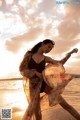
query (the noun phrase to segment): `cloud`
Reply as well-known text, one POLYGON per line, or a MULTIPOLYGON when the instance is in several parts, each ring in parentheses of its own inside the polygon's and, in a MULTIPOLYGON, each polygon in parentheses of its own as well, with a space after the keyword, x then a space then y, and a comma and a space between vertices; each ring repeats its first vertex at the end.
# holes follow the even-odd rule
POLYGON ((26 33, 17 37, 15 37, 10 40, 6 40, 5 45, 7 50, 11 51, 16 53, 16 51, 17 53, 23 44, 24 43, 28 43, 26 42, 30 43, 28 42, 35 40, 41 35, 42 31, 42 29, 37 27, 38 28, 33 28, 31 29, 26 33))
POLYGON ((21 46, 21 44, 18 39, 17 41, 15 40, 7 40, 5 44, 6 49, 9 51, 11 51, 15 53, 18 51, 21 46))
POLYGON ((55 1, 51 0, 42 0, 42 1, 39 5, 37 10, 35 14, 38 15, 39 15, 39 14, 44 12, 44 14, 46 14, 47 19, 48 19, 53 16, 57 16, 58 12, 57 14, 56 8, 57 6, 55 1))
MULTIPOLYGON (((80 31, 80 25, 79 21, 75 18, 69 18, 69 16, 68 16, 66 17, 65 17, 61 23, 58 28, 59 32, 59 37, 63 39, 69 40, 73 40, 74 39, 79 35, 80 31), (67 17, 68 17, 68 18, 67 19, 67 17)), ((78 17, 78 19, 79 19, 79 18, 78 17)))
MULTIPOLYGON (((54 40, 56 44, 55 44, 54 48, 51 52, 52 55, 58 57, 56 56, 61 57, 62 53, 68 52, 69 51, 79 44, 80 43, 80 39, 77 39, 80 37, 78 37, 80 33, 80 15, 79 13, 80 9, 80 5, 71 5, 73 4, 68 5, 70 4, 66 5, 68 4, 64 5, 65 15, 63 15, 63 17, 60 23, 56 28, 58 30, 58 34, 57 38, 56 36, 54 40)), ((74 0, 70 0, 68 1, 72 1, 74 0)), ((59 4, 58 6, 60 6, 59 4)), ((80 2, 79 0, 78 1, 80 2)))
MULTIPOLYGON (((15 20, 10 24, 10 22, 8 21, 9 24, 6 24, 5 29, 3 29, 4 27, 4 22, 1 29, 0 36, 5 42, 6 51, 7 50, 12 52, 9 52, 9 53, 13 52, 15 54, 16 53, 18 57, 18 53, 20 49, 21 50, 20 54, 23 54, 24 48, 23 48, 25 44, 30 45, 30 42, 32 44, 34 41, 34 45, 37 40, 42 39, 40 40, 47 38, 53 39, 55 42, 56 43, 52 51, 50 52, 53 58, 62 58, 63 53, 70 51, 72 49, 78 45, 78 49, 79 47, 80 39, 77 38, 79 38, 80 24, 80 5, 63 5, 64 7, 65 8, 61 10, 65 10, 64 14, 60 11, 61 9, 60 5, 56 5, 53 0, 43 0, 40 2, 39 2, 40 0, 27 0, 24 6, 24 3, 21 3, 20 5, 20 1, 22 2, 24 1, 19 0, 14 0, 13 4, 5 4, 7 3, 2 4, 0 11, 3 13, 4 17, 4 21, 6 21, 5 16, 8 17, 13 17, 11 18, 15 20), (25 31, 26 28, 26 32, 24 34, 23 32, 25 31), (56 36, 56 30, 58 34, 56 36), (10 38, 13 36, 15 36, 16 37, 10 38), (20 26, 20 24, 22 24, 24 25, 20 26), (25 29, 22 27, 25 26, 25 29), (21 33, 22 31, 22 34, 18 34, 21 33), (15 29, 16 27, 16 31, 15 29), (20 30, 21 28, 21 32, 20 30), (59 24, 56 24, 57 23, 59 24), (16 33, 16 36, 15 35, 16 33), (10 39, 7 39, 8 38, 10 39), (8 40, 5 40, 6 39, 8 40)), ((76 57, 76 58, 78 61, 77 65, 75 62, 75 71, 77 72, 78 65, 80 59, 79 55, 80 57, 80 51, 76 57)), ((70 67, 69 71, 71 70, 74 63, 72 64, 71 65, 68 61, 69 68, 70 67)), ((13 68, 15 67, 18 61, 17 61, 14 66, 13 68)), ((13 58, 9 56, 8 59, 11 58, 14 60, 13 58)), ((3 23, 3 19, 1 17, 1 19, 3 23)), ((10 72, 14 72, 12 71, 10 70, 10 72)), ((15 77, 15 73, 13 73, 14 75, 15 77)), ((75 59, 74 57, 73 60, 75 59)), ((69 0, 71 1, 73 0, 69 0)), ((80 0, 76 0, 78 1, 80 0)), ((14 59, 15 57, 14 55, 14 59)), ((19 58, 20 56, 17 58, 19 58)), ((8 62, 9 63, 9 59, 8 62)), ((7 65, 9 66, 11 65, 7 65)), ((3 70, 4 72, 4 69, 3 70)))
MULTIPOLYGON (((47 0, 42 0, 43 1, 39 2, 40 0, 29 0, 31 1, 27 1, 26 7, 25 5, 26 11, 24 8, 25 7, 20 6, 17 2, 16 4, 18 8, 18 13, 16 10, 16 14, 18 14, 17 18, 18 17, 20 17, 19 19, 21 18, 22 21, 25 25, 27 29, 27 32, 22 35, 18 35, 10 40, 6 40, 5 45, 6 49, 10 51, 15 52, 15 53, 19 51, 19 50, 25 42, 27 43, 37 39, 41 34, 44 34, 45 38, 46 37, 52 36, 52 32, 51 34, 52 28, 52 22, 50 23, 45 22, 48 21, 47 17, 48 17, 47 15, 51 16, 50 17, 50 19, 52 19, 51 17, 54 15, 50 15, 53 13, 53 7, 54 5, 53 0, 49 1, 50 0, 45 1, 47 0), (34 13, 29 15, 26 10, 30 10, 29 9, 31 8, 34 12, 34 13), (41 15, 41 12, 44 12, 44 16, 41 15), (46 4, 46 8, 45 6, 46 4)), ((14 4, 11 4, 13 8, 13 6, 14 4)), ((13 2, 15 3, 17 1, 13 2)), ((11 10, 10 11, 11 13, 11 10)))
POLYGON ((80 30, 80 24, 76 21, 78 20, 73 19, 69 18, 71 19, 67 18, 69 19, 64 19, 64 20, 60 25, 58 28, 59 32, 61 38, 68 40, 73 40, 78 34, 79 36, 80 30))
MULTIPOLYGON (((54 51, 56 55, 57 53, 58 55, 69 50, 73 47, 78 43, 79 43, 79 40, 75 39, 79 34, 80 29, 79 18, 79 12, 78 15, 76 10, 80 10, 79 9, 80 8, 74 5, 64 5, 66 12, 65 16, 64 17, 60 23, 58 27, 57 26, 54 28, 53 24, 55 24, 53 16, 54 16, 53 12, 55 13, 56 12, 58 8, 57 7, 55 12, 54 12, 53 8, 55 5, 52 0, 51 1, 47 0, 47 1, 45 0, 43 1, 39 4, 39 0, 36 4, 36 0, 34 2, 34 6, 39 5, 36 9, 35 14, 28 15, 27 13, 27 18, 25 18, 25 11, 24 14, 22 17, 23 18, 25 22, 24 22, 27 28, 28 32, 24 33, 24 34, 13 38, 9 41, 10 40, 7 40, 5 46, 6 44, 6 49, 10 51, 17 52, 18 52, 20 48, 21 48, 24 43, 28 43, 35 40, 42 34, 43 34, 45 38, 49 38, 54 39, 54 40, 56 43, 54 50, 52 50, 52 54, 54 51), (55 36, 55 32, 57 29, 59 34, 58 37, 53 37, 55 36), (50 17, 47 20, 48 15, 48 13, 50 17), (44 16, 39 13, 44 13, 44 16), (76 16, 77 13, 77 18, 76 16), (76 7, 77 9, 75 9, 76 7), (36 16, 33 16, 34 15, 36 16), (48 22, 49 21, 51 22, 48 22)), ((29 1, 27 7, 29 8, 32 4, 33 2, 31 1, 33 0, 29 1)), ((58 15, 57 13, 56 16, 58 15)))
MULTIPOLYGON (((80 4, 67 4, 65 6, 64 4, 66 11, 66 13, 72 17, 73 16, 79 16, 79 12, 75 12, 80 10, 80 4), (75 13, 76 13, 76 14, 75 15, 75 13)), ((79 2, 80 3, 80 0, 72 1, 74 0, 67 0, 70 2, 79 2)))
MULTIPOLYGON (((80 34, 80 21, 79 23, 80 19, 80 14, 79 13, 80 9, 80 5, 67 4, 65 5, 64 6, 64 7, 66 11, 65 17, 63 19, 61 23, 58 27, 59 33, 59 37, 63 39, 70 40, 76 39, 74 38, 80 34)), ((72 1, 74 0, 70 0, 68 1, 72 1)), ((76 1, 79 1, 80 2, 79 0, 76 1)))
POLYGON ((55 44, 55 45, 52 51, 51 50, 51 54, 55 55, 53 56, 58 56, 56 55, 60 56, 64 53, 69 51, 73 49, 74 47, 75 49, 75 45, 79 43, 80 40, 76 40, 70 41, 72 40, 66 41, 68 40, 58 39, 57 37, 56 41, 54 38, 55 44))

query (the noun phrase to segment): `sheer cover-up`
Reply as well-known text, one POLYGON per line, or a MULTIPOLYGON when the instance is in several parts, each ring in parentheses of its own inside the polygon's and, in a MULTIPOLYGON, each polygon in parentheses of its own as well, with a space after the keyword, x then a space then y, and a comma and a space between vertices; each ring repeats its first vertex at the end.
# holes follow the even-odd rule
MULTIPOLYGON (((33 87, 31 81, 33 80, 30 80, 25 77, 23 77, 24 81, 23 79, 24 83, 23 81, 24 85, 23 83, 24 87, 24 90, 26 94, 27 98, 29 102, 28 108, 27 109, 24 115, 23 120, 24 120, 25 115, 27 119, 27 120, 31 120, 31 118, 36 108, 37 101, 40 94, 42 83, 43 81, 38 79, 37 81, 39 82, 33 87), (33 94, 30 94, 31 93, 33 94)), ((58 86, 53 88, 49 91, 48 91, 49 105, 52 106, 57 104, 61 102, 61 98, 60 100, 61 96, 61 94, 65 86, 69 83, 70 77, 70 76, 65 75, 67 76, 67 80, 65 80, 59 85, 58 86)), ((45 88, 44 91, 45 93, 45 88)), ((65 79, 65 77, 63 78, 65 79)), ((47 84, 46 85, 47 87, 47 84)), ((44 97, 43 98, 44 100, 44 97)))

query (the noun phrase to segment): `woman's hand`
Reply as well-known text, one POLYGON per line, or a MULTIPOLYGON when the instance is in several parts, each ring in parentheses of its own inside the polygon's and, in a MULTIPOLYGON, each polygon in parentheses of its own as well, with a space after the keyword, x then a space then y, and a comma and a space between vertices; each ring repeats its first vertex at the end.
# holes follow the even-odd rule
POLYGON ((28 69, 26 70, 25 68, 24 72, 24 76, 28 78, 31 78, 35 76, 35 75, 41 79, 43 79, 43 78, 42 74, 38 72, 34 69, 30 70, 28 69))
POLYGON ((72 53, 77 53, 79 51, 77 50, 79 49, 75 48, 69 53, 74 54, 72 53))
POLYGON ((31 70, 27 69, 28 70, 24 70, 24 76, 29 77, 27 78, 31 78, 36 74, 36 70, 34 69, 31 70))
POLYGON ((78 51, 77 47, 76 49, 75 47, 71 52, 67 53, 66 57, 64 57, 61 61, 60 59, 60 63, 65 64, 66 61, 70 58, 71 54, 79 52, 78 51))
POLYGON ((42 74, 36 71, 36 77, 37 75, 40 79, 44 79, 43 78, 42 74))

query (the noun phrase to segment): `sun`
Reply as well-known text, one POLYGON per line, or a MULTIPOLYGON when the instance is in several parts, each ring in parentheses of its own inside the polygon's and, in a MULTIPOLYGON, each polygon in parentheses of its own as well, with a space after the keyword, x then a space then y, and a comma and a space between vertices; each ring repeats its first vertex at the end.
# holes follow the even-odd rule
POLYGON ((17 107, 24 111, 25 110, 27 109, 28 105, 28 103, 26 97, 24 93, 24 90, 23 92, 19 92, 13 93, 15 92, 11 93, 6 93, 4 98, 5 98, 6 103, 12 103, 8 105, 11 105, 9 107, 13 106, 11 107, 14 107, 12 108, 17 107))

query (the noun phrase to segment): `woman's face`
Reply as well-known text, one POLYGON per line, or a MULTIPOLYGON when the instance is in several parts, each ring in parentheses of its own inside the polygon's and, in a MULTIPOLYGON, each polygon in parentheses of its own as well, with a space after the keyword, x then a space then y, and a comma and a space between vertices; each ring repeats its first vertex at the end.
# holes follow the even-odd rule
POLYGON ((46 44, 45 45, 44 43, 43 48, 44 53, 47 53, 51 51, 54 45, 50 43, 46 44))

